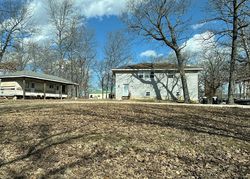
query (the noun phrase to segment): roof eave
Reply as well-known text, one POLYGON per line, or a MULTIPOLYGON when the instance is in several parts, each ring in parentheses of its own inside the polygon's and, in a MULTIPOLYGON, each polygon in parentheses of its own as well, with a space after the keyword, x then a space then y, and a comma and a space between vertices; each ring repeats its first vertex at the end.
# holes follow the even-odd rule
MULTIPOLYGON (((141 68, 140 70, 140 68, 134 69, 127 69, 123 68, 125 69, 112 69, 113 72, 128 71, 140 71, 138 70, 147 71, 155 70, 158 71, 174 71, 179 70, 175 68, 165 69, 153 69, 155 68, 149 69, 145 69, 141 68)), ((203 68, 186 68, 183 70, 188 71, 203 71, 203 68)))
POLYGON ((9 76, 5 75, 7 76, 0 76, 0 79, 7 78, 29 78, 42 80, 47 81, 55 82, 69 85, 75 85, 79 86, 79 84, 75 83, 71 82, 73 83, 69 82, 65 82, 57 80, 48 79, 39 77, 36 77, 28 75, 13 75, 9 76))

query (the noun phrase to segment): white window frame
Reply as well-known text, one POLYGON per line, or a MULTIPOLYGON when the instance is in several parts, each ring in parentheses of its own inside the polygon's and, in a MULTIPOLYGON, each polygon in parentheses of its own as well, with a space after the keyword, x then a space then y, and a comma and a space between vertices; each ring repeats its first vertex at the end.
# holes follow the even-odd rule
POLYGON ((144 75, 143 71, 139 71, 138 73, 138 77, 139 79, 143 79, 144 75))

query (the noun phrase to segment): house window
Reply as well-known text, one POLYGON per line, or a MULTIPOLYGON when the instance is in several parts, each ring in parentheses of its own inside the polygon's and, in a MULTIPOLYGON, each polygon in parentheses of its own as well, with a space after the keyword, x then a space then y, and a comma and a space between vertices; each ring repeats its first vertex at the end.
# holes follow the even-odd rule
POLYGON ((154 72, 151 72, 150 74, 150 78, 154 78, 154 72))
POLYGON ((59 86, 57 86, 56 88, 57 92, 59 90, 59 86))
POLYGON ((168 74, 168 78, 173 78, 175 76, 172 74, 168 74))
POLYGON ((138 78, 142 79, 143 77, 143 72, 138 72, 138 78))
POLYGON ((49 85, 49 88, 52 89, 54 88, 54 85, 49 85))
POLYGON ((150 96, 150 92, 146 92, 146 96, 150 96))
POLYGON ((146 79, 150 77, 150 73, 148 71, 147 73, 146 71, 145 76, 146 79))
POLYGON ((29 82, 26 82, 25 87, 28 88, 29 88, 29 82))
POLYGON ((35 88, 35 83, 31 83, 31 88, 35 88))
POLYGON ((62 93, 64 93, 65 95, 66 91, 66 86, 64 85, 62 85, 62 93))

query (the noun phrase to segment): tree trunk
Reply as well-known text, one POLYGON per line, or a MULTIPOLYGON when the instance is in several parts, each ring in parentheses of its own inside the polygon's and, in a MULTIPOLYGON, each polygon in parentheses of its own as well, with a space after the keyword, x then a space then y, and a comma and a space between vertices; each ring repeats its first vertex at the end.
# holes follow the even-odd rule
POLYGON ((113 99, 113 85, 114 77, 112 73, 111 80, 111 84, 110 88, 111 94, 110 92, 111 96, 111 99, 113 99))
POLYGON ((228 95, 228 104, 234 104, 235 80, 235 66, 237 55, 237 46, 238 28, 238 11, 237 7, 238 3, 238 0, 234 0, 233 3, 233 34, 232 43, 231 56, 229 78, 228 95))
POLYGON ((2 62, 3 54, 2 50, 1 52, 0 50, 0 64, 2 62))
POLYGON ((180 50, 177 50, 175 51, 178 63, 178 70, 179 70, 182 83, 183 93, 184 97, 184 101, 185 103, 189 103, 191 102, 190 99, 189 92, 188 88, 187 81, 185 73, 184 65, 184 61, 181 54, 180 50))
POLYGON ((106 87, 106 99, 108 99, 108 95, 109 85, 110 75, 108 73, 108 77, 106 87))
POLYGON ((101 86, 102 84, 102 98, 103 100, 104 92, 103 90, 104 86, 104 77, 102 77, 101 86))

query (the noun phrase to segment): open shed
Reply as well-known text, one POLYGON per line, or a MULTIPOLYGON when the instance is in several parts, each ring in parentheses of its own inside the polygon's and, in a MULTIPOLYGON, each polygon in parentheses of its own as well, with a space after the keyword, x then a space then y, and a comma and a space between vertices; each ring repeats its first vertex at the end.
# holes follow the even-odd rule
POLYGON ((59 98, 78 97, 79 93, 79 86, 78 84, 62 78, 56 76, 39 73, 37 73, 30 71, 16 71, 18 72, 9 73, 4 75, 0 75, 0 96, 5 97, 12 97, 16 96, 16 97, 25 99, 26 98, 59 98))

